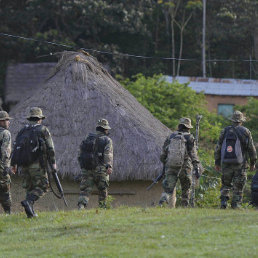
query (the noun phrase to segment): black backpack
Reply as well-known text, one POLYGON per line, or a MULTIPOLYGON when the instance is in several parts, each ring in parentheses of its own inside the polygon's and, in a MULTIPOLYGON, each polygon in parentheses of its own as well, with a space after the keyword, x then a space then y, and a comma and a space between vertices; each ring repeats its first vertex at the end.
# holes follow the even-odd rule
POLYGON ((104 164, 104 150, 106 145, 108 141, 108 137, 104 136, 99 136, 95 134, 90 133, 85 140, 81 142, 80 149, 80 155, 78 158, 79 164, 80 162, 80 167, 84 169, 91 170, 95 169, 99 164, 104 164))
POLYGON ((39 159, 41 153, 40 142, 40 131, 42 127, 42 125, 37 125, 35 126, 31 125, 27 125, 19 132, 16 138, 13 151, 11 162, 13 165, 22 166, 26 166, 30 165, 34 162, 39 159))
POLYGON ((95 134, 90 133, 85 140, 83 140, 80 146, 80 155, 78 158, 80 165, 80 167, 86 169, 90 170, 95 169, 97 165, 96 155, 97 143, 98 136, 95 134))
POLYGON ((253 176, 251 186, 251 202, 253 205, 258 207, 258 172, 253 176))
POLYGON ((221 159, 222 163, 233 164, 242 164, 244 161, 243 148, 243 144, 242 135, 235 127, 231 126, 225 129, 224 139, 222 144, 221 153, 221 159))

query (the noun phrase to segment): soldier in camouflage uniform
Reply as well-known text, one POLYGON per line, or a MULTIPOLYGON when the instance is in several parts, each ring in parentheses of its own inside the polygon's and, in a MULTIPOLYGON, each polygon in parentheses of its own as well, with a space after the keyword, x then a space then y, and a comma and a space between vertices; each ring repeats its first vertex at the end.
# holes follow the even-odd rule
POLYGON ((231 121, 233 122, 232 126, 238 131, 242 139, 241 144, 244 160, 242 164, 227 164, 221 162, 221 154, 222 146, 226 130, 230 129, 228 127, 222 130, 215 150, 215 167, 217 171, 222 170, 222 178, 221 197, 220 195, 221 203, 221 208, 224 209, 227 207, 227 202, 229 199, 229 193, 233 186, 233 195, 231 205, 232 208, 240 208, 243 196, 243 191, 247 178, 248 158, 250 159, 250 170, 253 171, 255 170, 255 165, 257 158, 256 150, 253 141, 251 133, 248 129, 242 126, 242 123, 246 120, 243 114, 239 111, 235 111, 232 117, 231 121))
POLYGON ((0 111, 0 142, 1 146, 0 167, 0 202, 5 212, 5 213, 10 214, 11 210, 11 195, 10 191, 11 183, 10 174, 11 170, 10 167, 11 145, 11 135, 8 129, 10 124, 9 120, 11 119, 8 114, 8 113, 4 111, 0 111))
POLYGON ((87 170, 82 167, 82 179, 80 185, 80 194, 78 202, 78 208, 83 209, 87 207, 89 200, 90 195, 95 184, 99 192, 99 207, 104 208, 106 207, 106 199, 108 195, 109 177, 112 173, 113 161, 113 144, 111 139, 108 135, 108 130, 111 129, 107 120, 105 119, 100 119, 97 124, 96 129, 97 136, 99 137, 102 142, 105 142, 104 151, 101 155, 102 157, 101 159, 97 159, 97 165, 96 169, 91 170, 87 170))
MULTIPOLYGON (((28 218, 36 217, 38 215, 34 211, 33 206, 34 202, 44 195, 48 191, 49 183, 46 169, 40 157, 28 166, 23 166, 22 170, 24 178, 23 179, 23 186, 26 190, 26 199, 23 201, 21 203, 24 208, 28 218)), ((47 155, 50 163, 53 164, 53 168, 56 169, 55 151, 53 141, 50 132, 46 126, 41 125, 44 118, 41 108, 35 107, 30 109, 29 117, 28 115, 27 119, 30 123, 25 126, 28 126, 36 127, 39 133, 39 137, 43 140, 46 147, 46 152, 41 155, 47 155)), ((14 166, 17 164, 11 164, 14 166)))
POLYGON ((182 203, 181 201, 183 207, 187 207, 189 204, 190 192, 192 181, 192 177, 191 172, 193 168, 199 174, 199 159, 197 153, 194 136, 190 133, 190 129, 193 128, 191 124, 191 120, 188 118, 181 118, 178 127, 178 132, 183 132, 186 142, 186 146, 187 152, 184 158, 184 162, 181 169, 175 168, 171 168, 167 161, 168 152, 168 148, 170 143, 170 136, 167 137, 163 146, 163 150, 160 158, 165 167, 165 178, 163 181, 163 187, 164 191, 159 202, 160 207, 164 203, 168 203, 171 196, 172 195, 179 178, 181 184, 182 190, 182 203))

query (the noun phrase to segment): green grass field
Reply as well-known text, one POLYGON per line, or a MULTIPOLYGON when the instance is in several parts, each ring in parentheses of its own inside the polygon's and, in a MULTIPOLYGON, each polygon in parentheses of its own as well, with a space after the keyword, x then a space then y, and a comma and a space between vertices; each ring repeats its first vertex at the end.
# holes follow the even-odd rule
POLYGON ((45 257, 258 257, 258 210, 237 210, 202 209, 134 208, 122 207, 117 209, 103 210, 94 210, 59 212, 42 212, 37 219, 27 219, 24 213, 14 214, 10 216, 0 215, 0 257, 34 257, 38 256, 45 257))

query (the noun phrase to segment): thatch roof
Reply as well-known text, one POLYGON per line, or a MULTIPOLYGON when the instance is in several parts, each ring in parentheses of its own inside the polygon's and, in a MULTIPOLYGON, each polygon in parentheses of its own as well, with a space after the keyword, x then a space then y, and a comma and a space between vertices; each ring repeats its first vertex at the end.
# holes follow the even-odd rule
POLYGON ((42 87, 42 85, 48 77, 50 73, 56 65, 56 63, 21 63, 19 64, 12 64, 8 65, 6 73, 5 86, 5 103, 8 105, 15 105, 19 102, 22 101, 30 96, 35 93, 38 89, 42 87))
POLYGON ((47 118, 43 123, 48 126, 52 134, 56 148, 58 166, 64 175, 69 175, 78 174, 80 170, 77 160, 77 155, 80 143, 89 132, 94 132, 97 120, 100 118, 107 118, 112 128, 110 136, 113 140, 114 146, 114 172, 111 178, 113 180, 124 180, 128 179, 139 180, 151 179, 159 173, 162 167, 159 158, 165 137, 170 133, 170 130, 158 120, 145 108, 126 90, 97 62, 95 58, 84 53, 72 52, 63 52, 60 60, 56 67, 55 71, 50 77, 42 89, 22 103, 20 103, 12 110, 11 115, 15 118, 11 126, 11 132, 15 135, 25 121, 25 115, 29 108, 33 106, 38 106, 42 108, 47 118))

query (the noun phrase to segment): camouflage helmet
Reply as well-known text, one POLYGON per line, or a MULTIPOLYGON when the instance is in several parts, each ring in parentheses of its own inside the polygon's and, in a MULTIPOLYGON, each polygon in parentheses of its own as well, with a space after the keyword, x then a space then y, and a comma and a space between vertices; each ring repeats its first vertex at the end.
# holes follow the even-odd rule
POLYGON ((29 116, 28 114, 27 118, 29 121, 32 117, 33 118, 45 119, 45 117, 42 112, 42 110, 38 107, 32 107, 29 112, 29 116))
POLYGON ((104 129, 109 129, 107 130, 111 129, 109 125, 108 120, 104 119, 99 119, 97 123, 97 126, 95 127, 100 127, 104 129))
POLYGON ((0 121, 9 120, 13 118, 9 117, 9 114, 5 111, 0 111, 0 121))
POLYGON ((180 124, 184 125, 185 127, 191 129, 189 128, 193 128, 191 124, 191 119, 190 118, 182 117, 184 118, 180 118, 179 123, 180 124))
POLYGON ((234 112, 231 119, 230 120, 234 122, 238 122, 237 123, 246 121, 246 119, 242 112, 241 112, 237 110, 237 111, 234 112))

